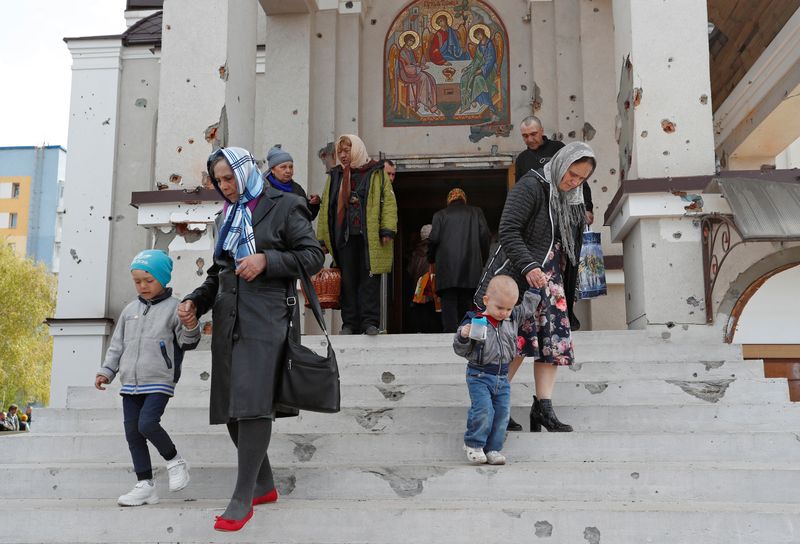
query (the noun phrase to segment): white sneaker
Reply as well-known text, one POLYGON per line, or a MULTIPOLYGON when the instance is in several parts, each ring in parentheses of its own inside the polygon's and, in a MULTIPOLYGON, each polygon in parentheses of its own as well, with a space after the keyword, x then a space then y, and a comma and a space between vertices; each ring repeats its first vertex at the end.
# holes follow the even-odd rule
POLYGON ((190 476, 188 470, 188 465, 182 457, 178 456, 167 463, 167 468, 169 476, 169 488, 172 493, 186 488, 190 481, 190 476))
POLYGON ((470 447, 465 444, 464 449, 467 455, 467 459, 474 464, 483 464, 487 462, 487 457, 482 448, 476 448, 470 447))
POLYGON ((119 497, 117 502, 121 506, 140 506, 144 504, 158 504, 159 498, 153 480, 140 480, 130 492, 119 497))
POLYGON ((504 455, 497 451, 490 451, 486 453, 487 463, 491 465, 503 465, 506 463, 506 459, 504 455))

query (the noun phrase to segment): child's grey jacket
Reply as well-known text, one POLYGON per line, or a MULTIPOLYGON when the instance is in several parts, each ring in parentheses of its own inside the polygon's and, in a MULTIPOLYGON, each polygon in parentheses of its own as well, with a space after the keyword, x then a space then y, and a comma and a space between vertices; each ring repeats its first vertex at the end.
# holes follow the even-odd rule
POLYGON ((120 315, 104 361, 97 374, 107 377, 110 383, 118 373, 122 387, 119 394, 135 394, 162 393, 172 396, 180 376, 184 350, 194 349, 200 341, 200 325, 191 330, 186 330, 177 316, 178 299, 172 296, 172 289, 167 289, 163 294, 149 301, 139 298, 127 305, 120 315))
POLYGON ((497 328, 489 324, 485 341, 478 341, 468 338, 463 338, 460 333, 463 326, 459 326, 453 341, 454 350, 457 355, 467 358, 469 365, 475 367, 500 366, 509 364, 516 354, 517 346, 518 329, 524 319, 533 317, 540 300, 539 290, 529 290, 525 292, 522 302, 514 308, 509 319, 504 320, 497 328))

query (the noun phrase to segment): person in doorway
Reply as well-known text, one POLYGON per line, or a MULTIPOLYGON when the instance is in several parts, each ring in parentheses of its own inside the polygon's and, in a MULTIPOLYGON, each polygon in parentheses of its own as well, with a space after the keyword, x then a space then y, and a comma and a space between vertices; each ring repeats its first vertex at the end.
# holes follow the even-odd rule
POLYGON ((213 308, 212 377, 210 396, 210 424, 227 424, 229 434, 237 449, 237 479, 233 494, 224 513, 215 520, 214 529, 221 531, 236 531, 242 528, 253 515, 253 506, 277 501, 277 496, 268 451, 274 417, 298 414, 279 412, 276 407, 276 393, 290 321, 297 307, 289 302, 296 298, 295 283, 301 274, 300 262, 311 275, 321 269, 325 257, 313 232, 307 203, 297 196, 266 185, 252 155, 242 148, 230 147, 215 151, 208 159, 208 172, 215 188, 224 200, 223 210, 216 221, 219 234, 214 253, 214 261, 203 284, 185 297, 178 310, 179 317, 187 325, 213 308))
POLYGON ((499 235, 500 245, 490 258, 475 297, 476 304, 480 305, 489 280, 498 273, 509 274, 515 278, 522 289, 533 287, 541 290, 541 300, 534 319, 525 321, 520 328, 521 345, 509 371, 510 381, 526 356, 534 357, 535 393, 530 413, 530 428, 532 432, 540 431, 542 426, 551 432, 570 432, 572 427, 559 421, 552 406, 552 396, 558 367, 573 364, 574 357, 564 280, 568 270, 577 268, 585 222, 585 210, 581 186, 595 169, 596 161, 593 150, 583 142, 572 142, 560 150, 544 167, 542 172, 531 170, 509 192, 500 221, 499 235))
POLYGON ((160 423, 168 402, 174 394, 176 385, 180 377, 184 351, 194 349, 201 339, 198 321, 180 323, 176 314, 178 299, 172 296, 172 289, 167 287, 171 277, 173 265, 171 258, 161 250, 145 250, 136 255, 129 267, 139 297, 124 308, 119 318, 104 360, 95 377, 95 387, 101 391, 118 376, 120 380, 125 434, 138 481, 132 490, 117 499, 120 506, 136 506, 159 503, 159 498, 156 490, 148 445, 148 440, 167 462, 170 491, 178 491, 186 487, 190 480, 187 463, 178 452, 172 440, 160 423))
POLYGON ((489 251, 490 233, 482 209, 467 204, 467 197, 462 189, 456 187, 447 195, 447 206, 433 215, 428 256, 429 261, 435 265, 437 294, 441 297, 443 331, 450 333, 455 332, 463 316, 472 306, 472 296, 478 283, 483 265, 489 251))
POLYGON ((384 171, 390 182, 394 183, 396 175, 396 165, 393 161, 389 159, 384 159, 384 171))
POLYGON ((397 207, 392 185, 385 172, 383 163, 370 160, 363 141, 355 135, 346 134, 339 137, 336 142, 337 166, 330 170, 325 184, 317 230, 317 236, 324 248, 331 253, 336 264, 340 267, 342 279, 340 299, 342 322, 341 334, 378 334, 380 321, 380 274, 392 272, 393 242, 397 228, 397 207))
POLYGON ((265 181, 271 186, 283 192, 290 192, 295 194, 306 200, 311 216, 312 221, 316 218, 319 212, 321 200, 319 194, 312 194, 308 197, 302 186, 293 180, 294 171, 293 164, 293 159, 289 153, 283 150, 281 144, 277 144, 269 150, 266 158, 269 171, 264 176, 265 181))
MULTIPOLYGON (((524 118, 520 126, 520 132, 526 147, 517 157, 515 164, 515 173, 517 182, 531 170, 539 170, 564 146, 563 142, 549 139, 545 136, 541 121, 535 115, 524 118)), ((571 272, 565 279, 565 288, 567 293, 574 296, 567 296, 569 318, 572 330, 580 330, 580 322, 574 314, 574 306, 577 281, 577 274, 571 272)), ((582 184, 583 199, 586 210, 585 215, 586 225, 591 226, 594 222, 592 194, 589 182, 582 184)))
POLYGON ((432 224, 426 224, 421 227, 419 234, 419 241, 414 245, 414 249, 409 257, 407 269, 411 294, 410 310, 412 327, 411 333, 437 333, 442 332, 441 319, 437 311, 435 298, 431 297, 423 302, 415 302, 414 294, 421 278, 427 273, 431 271, 431 266, 428 261, 428 255, 430 243, 429 239, 432 229, 432 224))

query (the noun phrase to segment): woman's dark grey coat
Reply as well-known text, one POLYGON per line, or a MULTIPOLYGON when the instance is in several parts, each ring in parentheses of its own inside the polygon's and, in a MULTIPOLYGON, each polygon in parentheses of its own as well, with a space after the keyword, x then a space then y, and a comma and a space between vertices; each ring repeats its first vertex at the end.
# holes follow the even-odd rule
MULTIPOLYGON (((324 257, 310 222, 310 213, 304 200, 291 193, 285 193, 267 186, 252 214, 256 249, 266 255, 267 263, 265 271, 249 283, 235 275, 235 263, 227 252, 215 258, 204 283, 185 298, 194 301, 199 317, 213 307, 212 368, 210 404, 210 424, 222 424, 238 418, 262 417, 275 413, 274 405, 278 373, 283 362, 285 342, 292 311, 287 305, 287 292, 294 292, 294 280, 301 275, 292 254, 296 255, 311 275, 321 269, 324 257)), ((221 213, 217 218, 217 232, 224 218, 221 213)))

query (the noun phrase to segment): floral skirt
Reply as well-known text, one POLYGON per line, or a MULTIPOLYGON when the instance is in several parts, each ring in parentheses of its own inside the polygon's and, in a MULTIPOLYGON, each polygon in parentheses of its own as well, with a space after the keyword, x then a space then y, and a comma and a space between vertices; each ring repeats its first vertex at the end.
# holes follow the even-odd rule
POLYGON ((540 290, 541 300, 533 319, 524 320, 518 331, 518 355, 526 357, 535 357, 536 361, 549 363, 560 366, 572 365, 574 359, 570 325, 565 294, 561 263, 561 242, 556 241, 543 266, 543 271, 548 278, 547 284, 540 290))

